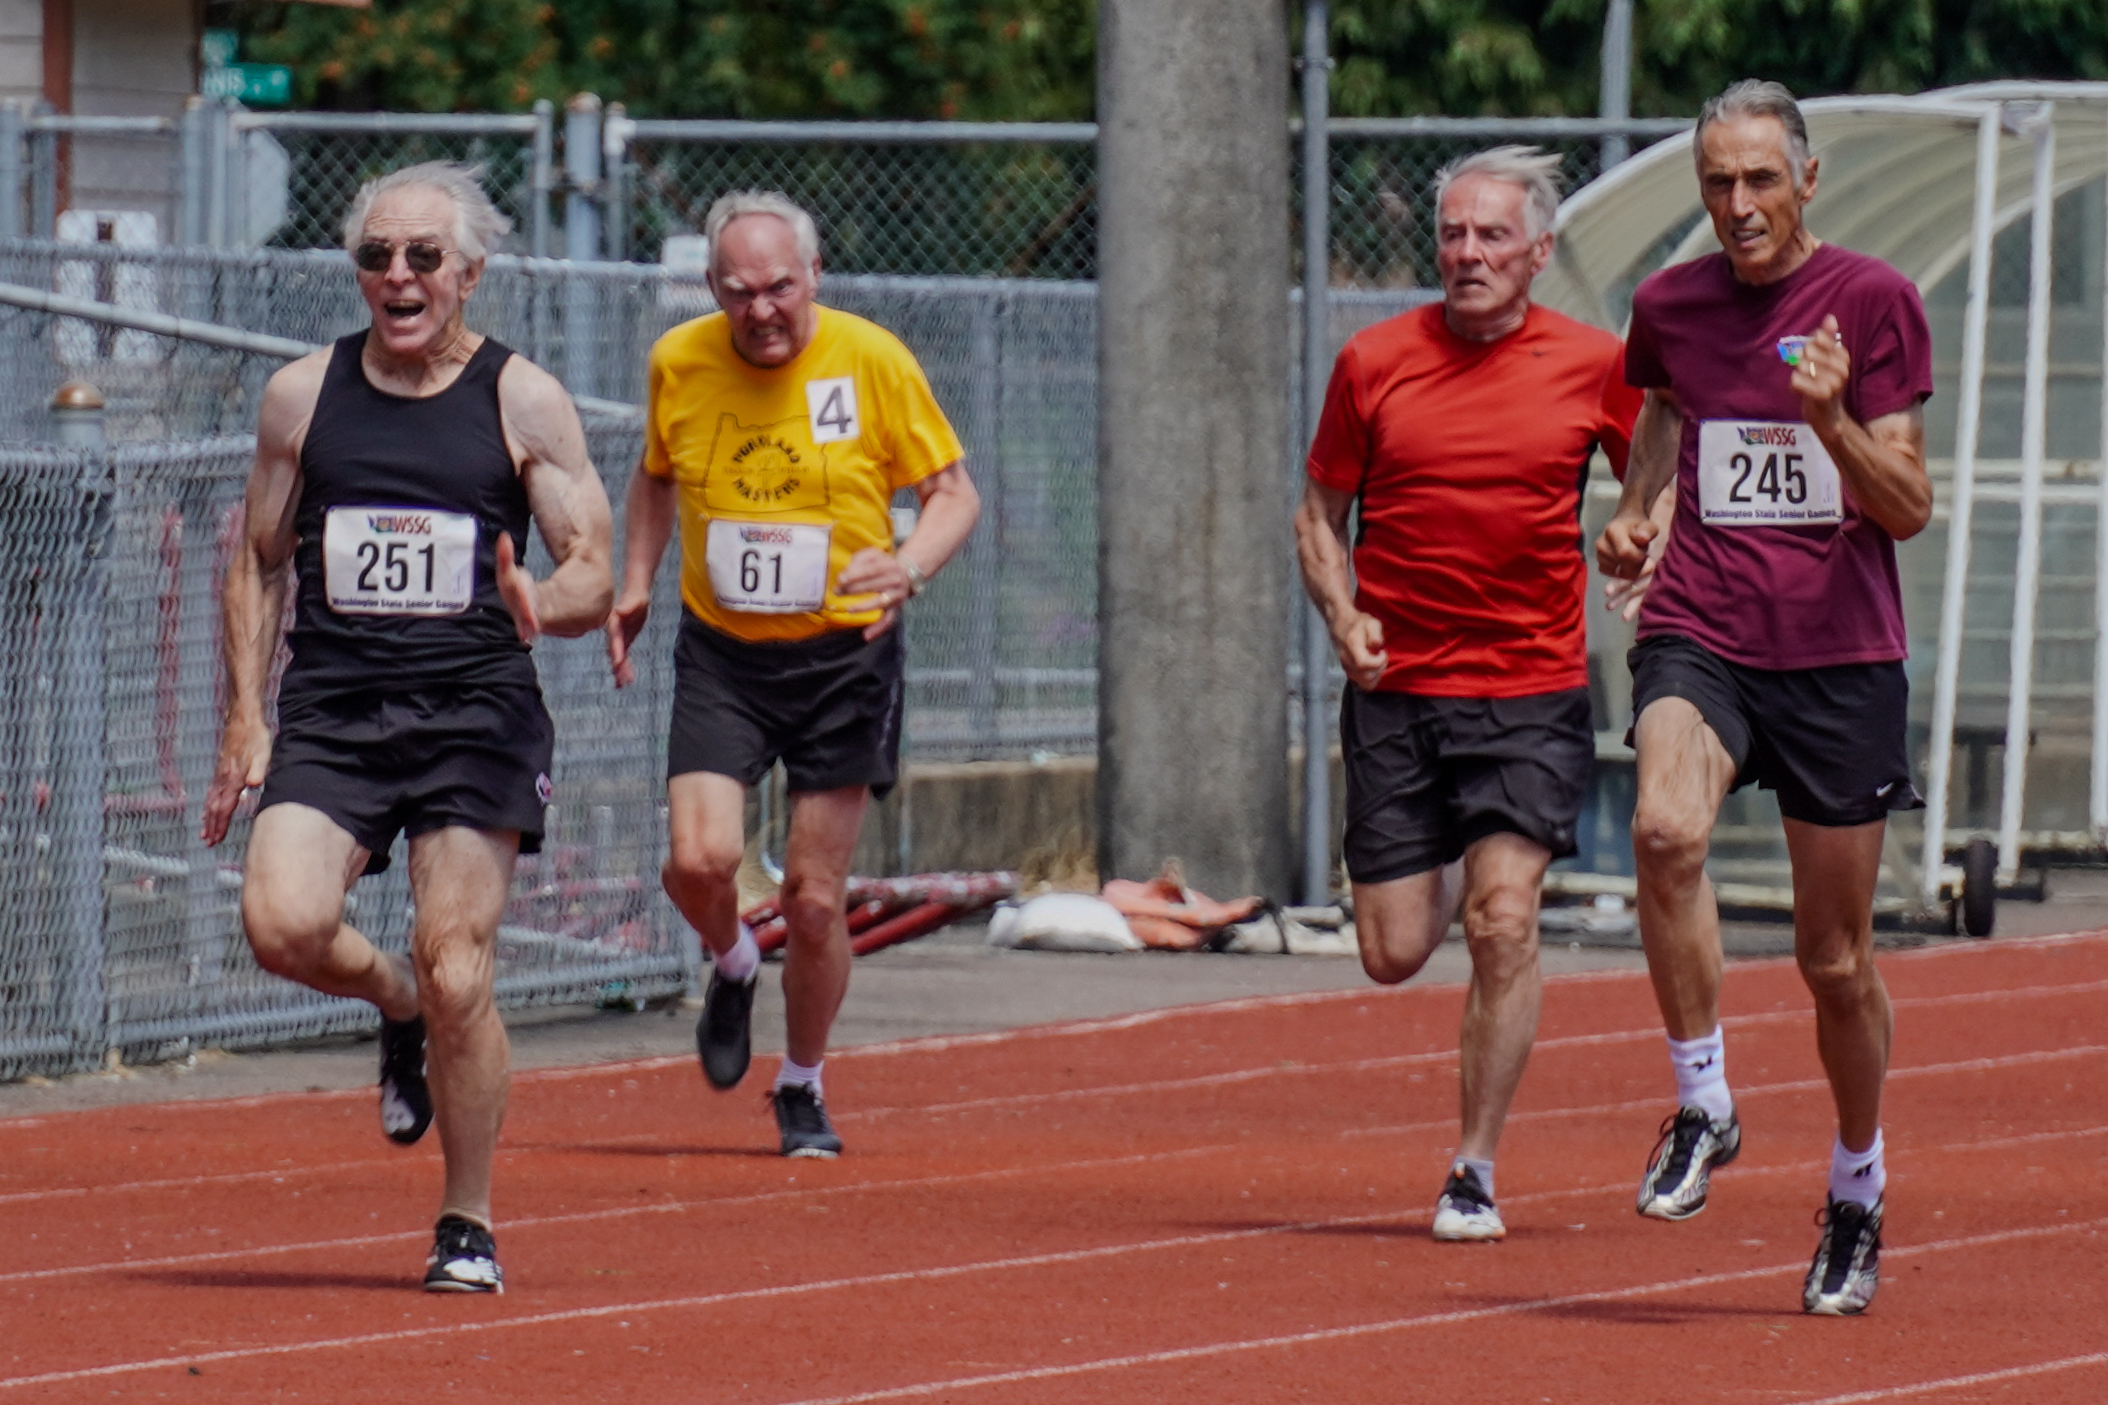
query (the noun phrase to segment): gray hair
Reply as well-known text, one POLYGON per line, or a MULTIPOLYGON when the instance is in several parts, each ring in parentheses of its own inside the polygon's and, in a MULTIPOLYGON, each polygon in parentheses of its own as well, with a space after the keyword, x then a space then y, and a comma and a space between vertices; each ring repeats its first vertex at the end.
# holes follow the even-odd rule
POLYGON ((707 211, 703 232, 708 244, 711 267, 715 267, 716 250, 723 230, 735 219, 751 215, 770 215, 782 220, 792 231, 800 260, 809 263, 820 256, 820 242, 816 223, 810 213, 781 192, 749 189, 731 192, 719 197, 707 211))
POLYGON ((409 188, 426 188, 448 195, 455 210, 455 245, 466 260, 479 261, 513 228, 511 220, 497 209, 481 185, 481 169, 451 162, 433 161, 400 168, 364 183, 348 209, 343 228, 344 246, 352 250, 363 238, 365 224, 375 200, 388 192, 409 188))
POLYGON ((1807 125, 1797 100, 1783 84, 1768 80, 1746 79, 1733 84, 1705 103, 1698 118, 1693 136, 1693 151, 1702 159, 1702 137, 1708 125, 1721 119, 1769 117, 1779 121, 1785 131, 1788 160, 1792 178, 1797 187, 1803 181, 1811 153, 1807 125))
POLYGON ((1528 235, 1534 241, 1552 227, 1560 200, 1559 172, 1563 161, 1558 155, 1546 153, 1531 145, 1502 145, 1462 157, 1442 167, 1436 178, 1435 204, 1438 215, 1447 193, 1455 181, 1470 174, 1513 184, 1524 192, 1528 235))

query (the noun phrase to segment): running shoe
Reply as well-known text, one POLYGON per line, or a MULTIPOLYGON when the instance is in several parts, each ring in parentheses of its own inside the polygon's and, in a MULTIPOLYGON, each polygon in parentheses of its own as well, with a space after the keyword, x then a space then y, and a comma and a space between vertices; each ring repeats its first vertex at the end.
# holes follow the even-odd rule
POLYGON ((714 967, 706 988, 703 1008, 695 1030, 701 1064, 708 1082, 721 1091, 737 1085, 747 1073, 751 1056, 750 1015, 758 978, 758 970, 741 983, 722 978, 714 967))
POLYGON ((1492 1199, 1485 1191, 1474 1170, 1459 1163, 1454 1165, 1438 1201, 1432 1229, 1433 1237, 1439 1241, 1468 1242, 1490 1242, 1502 1239, 1505 1234, 1504 1223, 1492 1199))
POLYGON ((772 1090, 770 1099, 781 1134, 781 1150, 784 1157, 832 1159, 840 1154, 844 1144, 828 1119, 823 1102, 810 1085, 790 1084, 772 1090))
POLYGON ((1650 1167, 1638 1191, 1637 1208, 1640 1215, 1671 1221, 1686 1219, 1700 1212, 1706 1204, 1711 1170, 1731 1163, 1740 1152, 1741 1134, 1738 1117, 1731 1112, 1726 1123, 1715 1123, 1703 1109, 1685 1106, 1663 1124, 1650 1167))
POLYGON ((496 1261, 494 1237, 490 1231, 477 1223, 456 1215, 445 1215, 436 1223, 434 1247, 428 1257, 424 1285, 429 1292, 503 1292, 502 1273, 496 1261))
POLYGON ((409 1145, 418 1142, 430 1126, 434 1114, 426 1077, 426 1028, 421 1016, 400 1023, 383 1018, 380 1036, 381 1057, 379 1091, 381 1121, 385 1134, 398 1144, 409 1145))
POLYGON ((1880 1201, 1869 1209, 1854 1202, 1831 1200, 1815 1219, 1824 1232, 1804 1284, 1803 1308, 1806 1313, 1822 1315, 1855 1315, 1868 1307, 1878 1288, 1883 1206, 1880 1201))

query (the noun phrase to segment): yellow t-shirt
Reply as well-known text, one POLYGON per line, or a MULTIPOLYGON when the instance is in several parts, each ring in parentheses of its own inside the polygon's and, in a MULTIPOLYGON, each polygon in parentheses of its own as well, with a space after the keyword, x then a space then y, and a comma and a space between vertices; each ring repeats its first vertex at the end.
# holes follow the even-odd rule
POLYGON ((736 354, 725 315, 717 312, 678 326, 661 337, 651 351, 644 469, 677 485, 684 603, 704 624, 752 642, 797 640, 874 622, 879 610, 851 607, 833 586, 854 553, 866 547, 892 549, 891 496, 962 459, 964 451, 913 356, 894 335, 858 316, 818 306, 814 339, 792 361, 778 368, 757 368, 736 354))

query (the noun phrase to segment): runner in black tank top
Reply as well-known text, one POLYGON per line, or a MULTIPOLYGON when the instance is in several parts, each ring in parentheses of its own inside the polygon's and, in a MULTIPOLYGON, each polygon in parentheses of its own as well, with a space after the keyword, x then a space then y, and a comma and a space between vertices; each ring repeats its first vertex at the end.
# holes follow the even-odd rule
POLYGON ((497 393, 498 376, 513 352, 486 338, 450 387, 423 399, 393 395, 372 386, 361 365, 362 331, 336 342, 301 454, 302 491, 296 516, 298 594, 286 691, 338 691, 435 683, 537 685, 531 658, 496 587, 494 556, 501 531, 524 552, 530 519, 526 494, 506 444, 497 393), (393 583, 399 599, 430 600, 441 583, 429 577, 445 544, 435 545, 430 513, 373 510, 435 509, 473 519, 473 592, 464 609, 448 610, 444 600, 420 613, 379 613, 393 583), (324 559, 325 528, 333 510, 340 528, 355 516, 402 530, 357 532, 365 550, 349 554, 349 581, 329 581, 324 559), (384 602, 372 613, 331 608, 330 584, 384 602))
POLYGON ((519 852, 537 849, 552 791, 553 732, 528 646, 540 632, 573 637, 599 628, 609 611, 612 531, 608 504, 569 396, 548 373, 464 327, 461 313, 481 274, 485 247, 508 227, 465 168, 434 163, 394 172, 362 189, 350 220, 356 277, 372 326, 279 370, 263 393, 243 536, 222 586, 227 698, 218 765, 204 808, 203 838, 218 844, 249 789, 264 790, 248 838, 241 907, 244 931, 261 967, 327 994, 366 1000, 381 1012, 381 1126, 394 1142, 415 1143, 437 1119, 445 1154, 446 1188, 422 1282, 432 1292, 501 1292, 491 1214, 491 1176, 509 1076, 506 1036, 494 1002, 495 940, 519 852), (397 835, 408 835, 415 922, 408 955, 382 951, 345 921, 346 895, 361 873, 383 868, 397 835), (292 589, 291 657, 269 726, 266 692, 292 589), (540 531, 557 569, 538 581, 522 567, 530 524, 540 531))

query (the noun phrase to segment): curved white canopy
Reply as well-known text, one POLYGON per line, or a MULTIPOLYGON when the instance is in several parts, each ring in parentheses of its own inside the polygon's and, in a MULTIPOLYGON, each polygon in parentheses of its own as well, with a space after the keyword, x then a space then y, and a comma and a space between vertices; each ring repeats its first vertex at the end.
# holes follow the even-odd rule
MULTIPOLYGON (((1927 291, 1968 257, 1978 121, 1988 107, 2054 102, 2056 137, 2055 191, 2060 194, 2108 172, 2108 84, 2001 81, 1940 90, 1912 97, 1850 96, 1812 99, 1802 104, 1821 171, 1817 195, 1808 208, 1808 225, 1821 238, 1885 259, 1927 291)), ((1687 132, 1650 147, 1577 192, 1561 206, 1554 263, 1536 280, 1532 299, 1609 330, 1622 330, 1632 287, 1652 269, 1712 252, 1719 247, 1700 203, 1687 132)), ((2007 133, 2001 144, 1996 223, 2000 228, 2027 213, 2032 166, 2028 138, 2007 133)))

